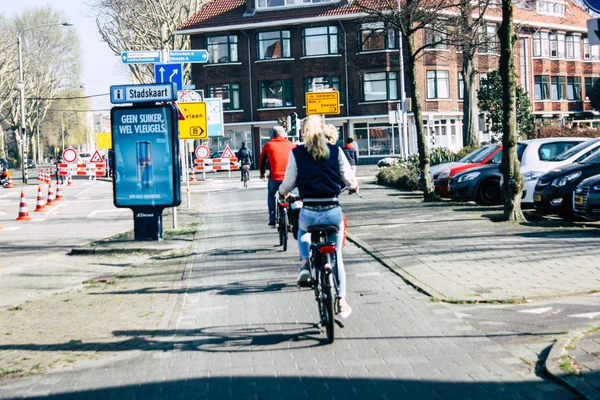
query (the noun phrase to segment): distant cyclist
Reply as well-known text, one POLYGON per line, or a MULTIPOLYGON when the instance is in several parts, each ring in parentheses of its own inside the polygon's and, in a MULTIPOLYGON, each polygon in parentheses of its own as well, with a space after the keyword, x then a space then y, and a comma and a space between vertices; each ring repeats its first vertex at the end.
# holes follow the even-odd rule
POLYGON ((268 226, 276 226, 276 212, 275 195, 285 176, 287 164, 290 156, 290 151, 296 146, 287 139, 287 132, 282 126, 276 126, 272 128, 273 135, 273 139, 265 144, 261 153, 259 161, 260 178, 264 180, 266 172, 266 167, 268 163, 270 173, 268 181, 268 200, 269 219, 268 226))
POLYGON ((244 175, 244 166, 248 166, 250 168, 251 165, 253 161, 252 154, 250 150, 248 149, 246 140, 245 142, 244 140, 241 147, 236 154, 236 156, 240 162, 241 178, 242 182, 243 181, 244 175))
POLYGON ((351 309, 346 300, 346 278, 342 255, 343 228, 342 213, 338 198, 342 188, 341 183, 347 185, 350 193, 355 193, 358 188, 356 177, 341 149, 330 143, 331 137, 326 131, 321 117, 317 115, 310 115, 304 120, 303 127, 305 144, 295 148, 291 153, 283 182, 278 190, 281 195, 287 195, 293 188, 297 187, 304 202, 299 218, 298 242, 301 264, 297 281, 299 285, 308 281, 310 275, 308 262, 311 240, 311 235, 307 230, 310 225, 337 225, 340 229, 335 235, 339 292, 340 299, 338 305, 341 316, 345 318, 351 313, 351 309))

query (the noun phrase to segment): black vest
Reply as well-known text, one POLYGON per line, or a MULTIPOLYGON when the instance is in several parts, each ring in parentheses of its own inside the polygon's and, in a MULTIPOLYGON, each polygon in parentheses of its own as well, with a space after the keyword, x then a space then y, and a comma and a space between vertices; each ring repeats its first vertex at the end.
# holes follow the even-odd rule
POLYGON ((339 147, 328 144, 330 152, 330 158, 315 160, 303 144, 292 150, 297 166, 297 186, 301 197, 306 199, 321 198, 330 198, 339 195, 341 191, 341 174, 339 166, 339 147))

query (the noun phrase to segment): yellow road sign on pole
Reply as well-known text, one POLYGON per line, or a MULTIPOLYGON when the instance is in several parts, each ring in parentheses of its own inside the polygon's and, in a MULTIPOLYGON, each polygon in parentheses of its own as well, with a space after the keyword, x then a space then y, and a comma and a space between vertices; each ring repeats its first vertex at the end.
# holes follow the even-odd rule
POLYGON ((105 132, 101 133, 98 133, 97 136, 98 149, 111 149, 112 147, 112 142, 111 133, 109 132, 107 133, 105 132))
POLYGON ((178 105, 186 119, 184 120, 179 120, 179 139, 208 139, 207 116, 207 108, 205 102, 179 102, 178 105))
POLYGON ((324 91, 320 92, 306 92, 306 115, 317 114, 340 114, 340 108, 339 91, 324 91))

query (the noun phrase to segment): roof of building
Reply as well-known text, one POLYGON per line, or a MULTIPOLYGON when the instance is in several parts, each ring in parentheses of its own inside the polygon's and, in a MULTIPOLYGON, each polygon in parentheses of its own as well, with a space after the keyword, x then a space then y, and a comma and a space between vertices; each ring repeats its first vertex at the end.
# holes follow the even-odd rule
MULTIPOLYGON (((216 28, 232 28, 238 26, 273 23, 278 21, 309 20, 364 14, 363 10, 357 5, 357 1, 315 4, 304 6, 285 7, 269 9, 261 9, 249 14, 246 4, 248 0, 211 0, 190 18, 179 26, 177 30, 187 34, 191 31, 212 30, 216 28)), ((514 10, 514 18, 516 24, 535 26, 541 26, 546 25, 554 28, 559 25, 571 27, 577 27, 581 30, 586 29, 586 20, 591 18, 590 14, 585 11, 571 0, 565 0, 566 10, 564 16, 559 16, 539 13, 527 6, 527 1, 521 2, 514 10)), ((375 8, 386 5, 388 1, 368 0, 360 0, 361 5, 375 8)), ((487 18, 496 19, 501 17, 501 7, 490 7, 486 13, 487 18)))

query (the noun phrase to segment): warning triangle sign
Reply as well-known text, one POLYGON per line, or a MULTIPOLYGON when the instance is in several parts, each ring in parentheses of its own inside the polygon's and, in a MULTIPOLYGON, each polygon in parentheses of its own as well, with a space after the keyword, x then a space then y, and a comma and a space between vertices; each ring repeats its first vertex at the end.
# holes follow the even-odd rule
POLYGON ((223 152, 221 156, 221 158, 232 158, 236 157, 235 155, 228 145, 227 145, 223 152))
POLYGON ((90 159, 90 163, 100 163, 104 162, 103 158, 102 157, 98 151, 97 149, 90 159))

